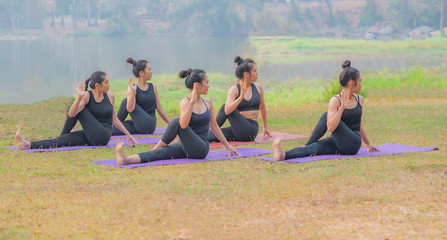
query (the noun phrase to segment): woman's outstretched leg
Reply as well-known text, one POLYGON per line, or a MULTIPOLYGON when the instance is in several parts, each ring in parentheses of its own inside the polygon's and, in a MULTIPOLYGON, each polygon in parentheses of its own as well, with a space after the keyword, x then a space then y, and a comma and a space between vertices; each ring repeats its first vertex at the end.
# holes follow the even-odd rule
POLYGON ((282 156, 281 149, 279 145, 272 145, 274 153, 274 159, 275 157, 275 151, 276 149, 277 160, 285 160, 295 158, 306 157, 314 155, 320 155, 337 154, 337 145, 332 137, 328 137, 303 147, 298 147, 284 152, 284 159, 282 156))

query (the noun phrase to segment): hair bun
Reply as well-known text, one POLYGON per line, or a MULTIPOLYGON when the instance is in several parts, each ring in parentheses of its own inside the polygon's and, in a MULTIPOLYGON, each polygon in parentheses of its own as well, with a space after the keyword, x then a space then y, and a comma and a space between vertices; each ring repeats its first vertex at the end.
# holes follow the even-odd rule
POLYGON ((183 70, 179 73, 179 77, 182 78, 186 78, 194 71, 190 68, 186 69, 188 70, 183 70))
POLYGON ((128 58, 126 61, 131 64, 135 66, 137 62, 132 58, 128 58))
POLYGON ((239 65, 243 63, 243 58, 239 56, 237 56, 236 58, 235 56, 234 63, 237 63, 235 64, 239 65))
POLYGON ((341 65, 343 69, 348 68, 346 67, 351 67, 351 61, 349 60, 345 60, 347 61, 344 61, 342 65, 341 65))

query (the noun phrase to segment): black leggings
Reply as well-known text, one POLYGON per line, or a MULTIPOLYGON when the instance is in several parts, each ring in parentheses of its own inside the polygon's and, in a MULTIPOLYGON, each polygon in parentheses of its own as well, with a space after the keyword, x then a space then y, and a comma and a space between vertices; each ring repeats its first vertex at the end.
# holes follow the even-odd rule
POLYGON ((93 146, 107 145, 110 139, 111 135, 111 127, 103 126, 92 114, 88 109, 85 108, 74 117, 67 116, 64 126, 60 136, 53 139, 43 140, 39 141, 31 142, 31 149, 48 148, 54 148, 68 146, 82 146, 86 145, 93 146), (78 131, 70 132, 76 124, 77 120, 81 123, 83 130, 78 131))
MULTIPOLYGON (((154 132, 156 127, 156 122, 157 120, 155 114, 149 114, 145 111, 136 103, 134 111, 130 112, 127 111, 127 97, 121 103, 120 107, 117 114, 118 119, 123 123, 124 127, 128 130, 130 134, 150 134, 154 132), (131 117, 131 120, 125 120, 129 113, 131 117)), ((125 134, 114 126, 113 125, 112 135, 123 135, 125 134)))
POLYGON ((166 159, 178 159, 182 158, 199 159, 204 159, 207 155, 209 151, 209 144, 208 140, 197 135, 189 126, 184 129, 180 127, 179 120, 178 118, 171 121, 168 125, 165 132, 160 140, 169 145, 158 149, 138 154, 140 158, 142 163, 159 160, 166 159), (177 135, 179 135, 180 139, 178 143, 169 144, 174 140, 177 135))
MULTIPOLYGON (((216 118, 217 123, 220 128, 225 122, 227 118, 230 123, 230 127, 223 128, 221 129, 223 134, 228 141, 253 141, 256 137, 259 131, 258 122, 253 120, 244 118, 237 109, 228 115, 226 115, 224 110, 225 103, 220 109, 216 118)), ((215 135, 210 131, 208 137, 210 142, 215 142, 219 141, 215 135)))
POLYGON ((285 159, 304 157, 315 155, 341 154, 346 155, 356 155, 361 146, 362 142, 359 132, 353 131, 342 121, 340 121, 339 125, 333 132, 330 137, 319 140, 327 131, 327 111, 321 117, 313 131, 305 147, 301 147, 295 148, 285 152, 285 159))

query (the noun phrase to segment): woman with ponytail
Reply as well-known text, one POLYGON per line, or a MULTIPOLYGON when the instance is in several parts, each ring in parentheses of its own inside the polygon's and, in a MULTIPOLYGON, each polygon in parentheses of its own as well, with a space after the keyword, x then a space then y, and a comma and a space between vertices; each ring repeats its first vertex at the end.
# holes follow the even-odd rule
POLYGON ((122 165, 142 163, 165 159, 174 159, 185 158, 202 159, 207 156, 209 149, 208 133, 210 129, 226 147, 230 155, 239 154, 226 140, 215 120, 212 102, 207 98, 202 98, 201 95, 206 95, 209 88, 208 78, 203 70, 193 69, 180 71, 179 76, 185 79, 185 86, 191 91, 186 97, 180 101, 180 117, 171 121, 168 125, 165 132, 160 140, 151 151, 141 153, 129 156, 126 156, 122 148, 124 143, 119 143, 114 150, 117 157, 117 164, 122 165), (170 143, 175 139, 178 134, 180 141, 176 143, 170 143))
POLYGON ((77 89, 78 96, 70 108, 68 114, 64 127, 59 137, 52 139, 30 142, 23 138, 19 129, 14 137, 20 149, 54 148, 68 146, 85 146, 83 145, 94 146, 107 145, 112 134, 112 124, 125 133, 129 141, 137 143, 136 139, 126 130, 116 116, 114 108, 114 95, 108 92, 110 86, 108 76, 103 72, 97 71, 92 74, 90 78, 85 81, 85 89, 82 82, 79 82, 77 89), (83 130, 70 132, 78 121, 81 123, 83 130), (92 90, 88 91, 88 85, 92 90))
POLYGON ((323 114, 304 147, 300 147, 284 152, 281 148, 279 138, 274 141, 272 145, 274 153, 274 160, 279 161, 294 158, 305 157, 313 155, 341 154, 344 155, 356 155, 361 146, 363 140, 369 152, 380 151, 372 145, 371 145, 366 135, 361 121, 364 98, 359 94, 362 86, 362 81, 359 71, 351 66, 351 62, 347 60, 342 65, 343 70, 340 74, 339 79, 340 83, 343 88, 342 92, 331 98, 329 104, 328 111, 323 114), (319 140, 326 132, 327 131, 333 133, 329 137, 319 140))
MULTIPOLYGON (((137 80, 135 84, 131 83, 133 78, 129 77, 129 85, 126 98, 121 102, 117 115, 118 119, 122 122, 126 129, 132 134, 149 134, 153 133, 156 127, 156 122, 155 109, 165 122, 169 124, 170 120, 164 111, 159 100, 156 86, 152 83, 148 83, 152 77, 151 67, 148 61, 144 60, 135 61, 133 58, 128 58, 126 62, 133 65, 132 71, 137 80), (132 120, 125 120, 129 114, 132 120)), ((117 128, 115 126, 112 131, 112 135, 123 135, 124 133, 117 128)))
MULTIPOLYGON (((222 128, 221 130, 228 141, 253 141, 256 137, 259 131, 258 122, 258 117, 260 112, 263 128, 263 137, 266 138, 271 136, 267 128, 267 112, 265 104, 262 86, 258 83, 256 83, 258 75, 256 63, 251 58, 244 59, 238 56, 233 60, 237 64, 235 72, 236 77, 239 79, 239 83, 229 89, 226 102, 220 109, 216 118, 217 124, 221 127, 228 118, 231 127, 222 128)), ((218 139, 210 132, 209 137, 210 141, 218 141, 218 139)))

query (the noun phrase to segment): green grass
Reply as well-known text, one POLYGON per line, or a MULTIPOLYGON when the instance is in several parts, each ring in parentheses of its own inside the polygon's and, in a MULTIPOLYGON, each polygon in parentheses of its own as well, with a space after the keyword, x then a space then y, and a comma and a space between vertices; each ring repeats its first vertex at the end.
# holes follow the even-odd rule
MULTIPOLYGON (((112 149, 87 149, 78 151, 31 154, 0 148, 1 159, 0 164, 0 238, 59 238, 144 238, 167 239, 238 238, 265 239, 273 236, 283 239, 294 239, 297 235, 309 238, 360 238, 372 236, 376 238, 439 238, 445 235, 447 210, 445 206, 447 179, 446 149, 447 145, 447 99, 407 98, 398 99, 370 97, 365 104, 363 120, 369 138, 375 145, 390 142, 422 146, 438 146, 439 151, 388 156, 321 161, 304 164, 275 163, 258 161, 253 157, 227 161, 141 168, 130 170, 91 164, 91 160, 115 158, 112 149)), ((30 105, 2 105, 1 146, 13 145, 14 123, 21 122, 23 134, 30 138, 39 139, 57 135, 63 123, 64 98, 57 98, 30 105), (41 117, 41 109, 45 109, 45 117, 41 117)), ((297 106, 269 106, 269 122, 271 130, 304 134, 309 134, 322 112, 326 111, 326 103, 310 103, 297 106)), ((284 150, 301 145, 305 140, 283 141, 284 150)), ((129 154, 148 150, 147 145, 124 149, 129 154)), ((250 145, 250 147, 271 148, 270 144, 250 145)))
POLYGON ((421 53, 426 54, 447 54, 447 38, 440 37, 436 38, 431 38, 423 40, 413 40, 409 39, 404 41, 370 41, 362 40, 340 39, 310 38, 282 37, 250 37, 250 42, 256 47, 258 55, 271 55, 275 56, 280 55, 287 55, 301 53, 323 52, 328 54, 337 53, 352 53, 354 52, 359 54, 396 53, 412 53, 417 54, 421 53))
MULTIPOLYGON (((128 170, 92 164, 93 160, 116 158, 112 149, 86 149, 68 152, 29 153, 3 148, 15 144, 13 137, 18 125, 24 137, 32 141, 58 136, 63 125, 67 106, 72 99, 61 97, 26 105, 0 105, 0 182, 0 239, 253 239, 404 239, 408 238, 439 239, 447 235, 447 152, 447 126, 446 67, 374 71, 362 73, 365 103, 362 121, 371 143, 378 145, 391 142, 411 145, 439 147, 438 151, 363 158, 351 158, 296 164, 257 161, 255 157, 205 163, 147 167, 128 170)), ((304 80, 262 83, 265 88, 269 130, 309 135, 322 113, 327 110, 327 98, 338 92, 336 79, 304 80)), ((154 75, 153 83, 157 86, 162 104, 170 118, 178 117, 178 101, 188 93, 181 79, 172 75, 154 75)), ((212 100, 216 109, 225 101, 228 88, 235 83, 235 77, 209 73, 211 88, 208 95, 212 100)), ((111 80, 111 90, 116 96, 116 108, 126 95, 127 83, 125 79, 111 80)), ((305 140, 282 141, 283 150, 304 145, 305 140)), ((133 148, 125 147, 124 152, 131 154, 149 150, 151 146, 138 145, 133 148)), ((270 143, 246 145, 247 147, 272 148, 270 143)), ((164 122, 159 120, 159 126, 166 126, 164 122)))

